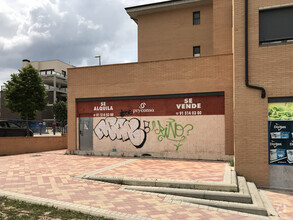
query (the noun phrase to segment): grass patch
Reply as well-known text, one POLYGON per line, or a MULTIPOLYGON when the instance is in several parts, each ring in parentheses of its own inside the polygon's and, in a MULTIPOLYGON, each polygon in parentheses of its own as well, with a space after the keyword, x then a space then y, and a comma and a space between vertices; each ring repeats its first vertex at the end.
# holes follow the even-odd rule
POLYGON ((80 212, 58 209, 58 208, 41 205, 32 204, 20 201, 7 199, 6 197, 0 197, 0 219, 14 220, 17 219, 26 220, 26 219, 30 220, 47 219, 45 220, 54 219, 63 219, 61 220, 70 219, 93 220, 111 220, 108 218, 102 217, 98 217, 84 214, 80 212))
POLYGON ((228 161, 230 166, 233 167, 234 167, 234 158, 232 158, 228 161))

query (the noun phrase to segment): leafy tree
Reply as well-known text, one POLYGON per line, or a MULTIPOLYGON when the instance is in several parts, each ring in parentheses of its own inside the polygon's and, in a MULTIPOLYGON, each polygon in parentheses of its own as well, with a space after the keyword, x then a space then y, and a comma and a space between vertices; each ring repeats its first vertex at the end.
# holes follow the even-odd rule
POLYGON ((44 84, 37 70, 31 65, 28 66, 24 67, 20 70, 18 74, 11 74, 11 79, 5 83, 4 95, 5 99, 5 106, 11 110, 12 112, 16 112, 20 114, 21 119, 26 121, 27 131, 28 134, 28 120, 34 120, 37 112, 38 111, 43 111, 47 104, 47 96, 44 84))
POLYGON ((60 101, 56 103, 53 106, 53 113, 57 122, 59 122, 61 125, 61 127, 64 127, 66 123, 67 119, 67 103, 63 101, 60 101))

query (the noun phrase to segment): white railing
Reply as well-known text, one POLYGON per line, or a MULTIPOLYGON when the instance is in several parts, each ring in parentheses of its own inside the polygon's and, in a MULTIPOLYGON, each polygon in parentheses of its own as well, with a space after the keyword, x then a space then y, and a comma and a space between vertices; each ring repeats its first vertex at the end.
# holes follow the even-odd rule
MULTIPOLYGON (((55 87, 53 86, 47 85, 45 84, 46 91, 47 90, 52 90, 50 89, 54 90, 55 87)), ((67 92, 67 88, 60 88, 56 87, 57 92, 58 91, 67 92)))
POLYGON ((40 71, 40 75, 42 76, 55 75, 60 76, 64 78, 67 78, 67 75, 63 73, 61 73, 51 70, 42 70, 44 71, 40 71))

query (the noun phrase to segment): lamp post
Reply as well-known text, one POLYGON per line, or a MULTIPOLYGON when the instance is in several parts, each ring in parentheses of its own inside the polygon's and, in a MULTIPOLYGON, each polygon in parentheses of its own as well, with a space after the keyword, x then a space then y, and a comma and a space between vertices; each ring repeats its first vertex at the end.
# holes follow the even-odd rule
POLYGON ((99 65, 101 65, 101 57, 102 56, 98 55, 94 57, 99 59, 99 65))

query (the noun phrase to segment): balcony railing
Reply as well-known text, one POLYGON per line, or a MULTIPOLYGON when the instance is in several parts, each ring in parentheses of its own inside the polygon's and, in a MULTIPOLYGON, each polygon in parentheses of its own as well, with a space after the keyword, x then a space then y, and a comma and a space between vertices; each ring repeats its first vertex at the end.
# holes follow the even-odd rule
MULTIPOLYGON (((45 86, 46 90, 54 90, 55 87, 54 86, 46 85, 45 86)), ((63 92, 67 92, 67 88, 60 88, 56 87, 56 90, 59 91, 63 92)))
POLYGON ((61 73, 51 70, 41 70, 40 73, 41 76, 45 76, 54 75, 60 76, 66 78, 67 78, 67 74, 65 73, 61 73))
POLYGON ((65 92, 67 92, 67 88, 59 88, 58 90, 65 92))

